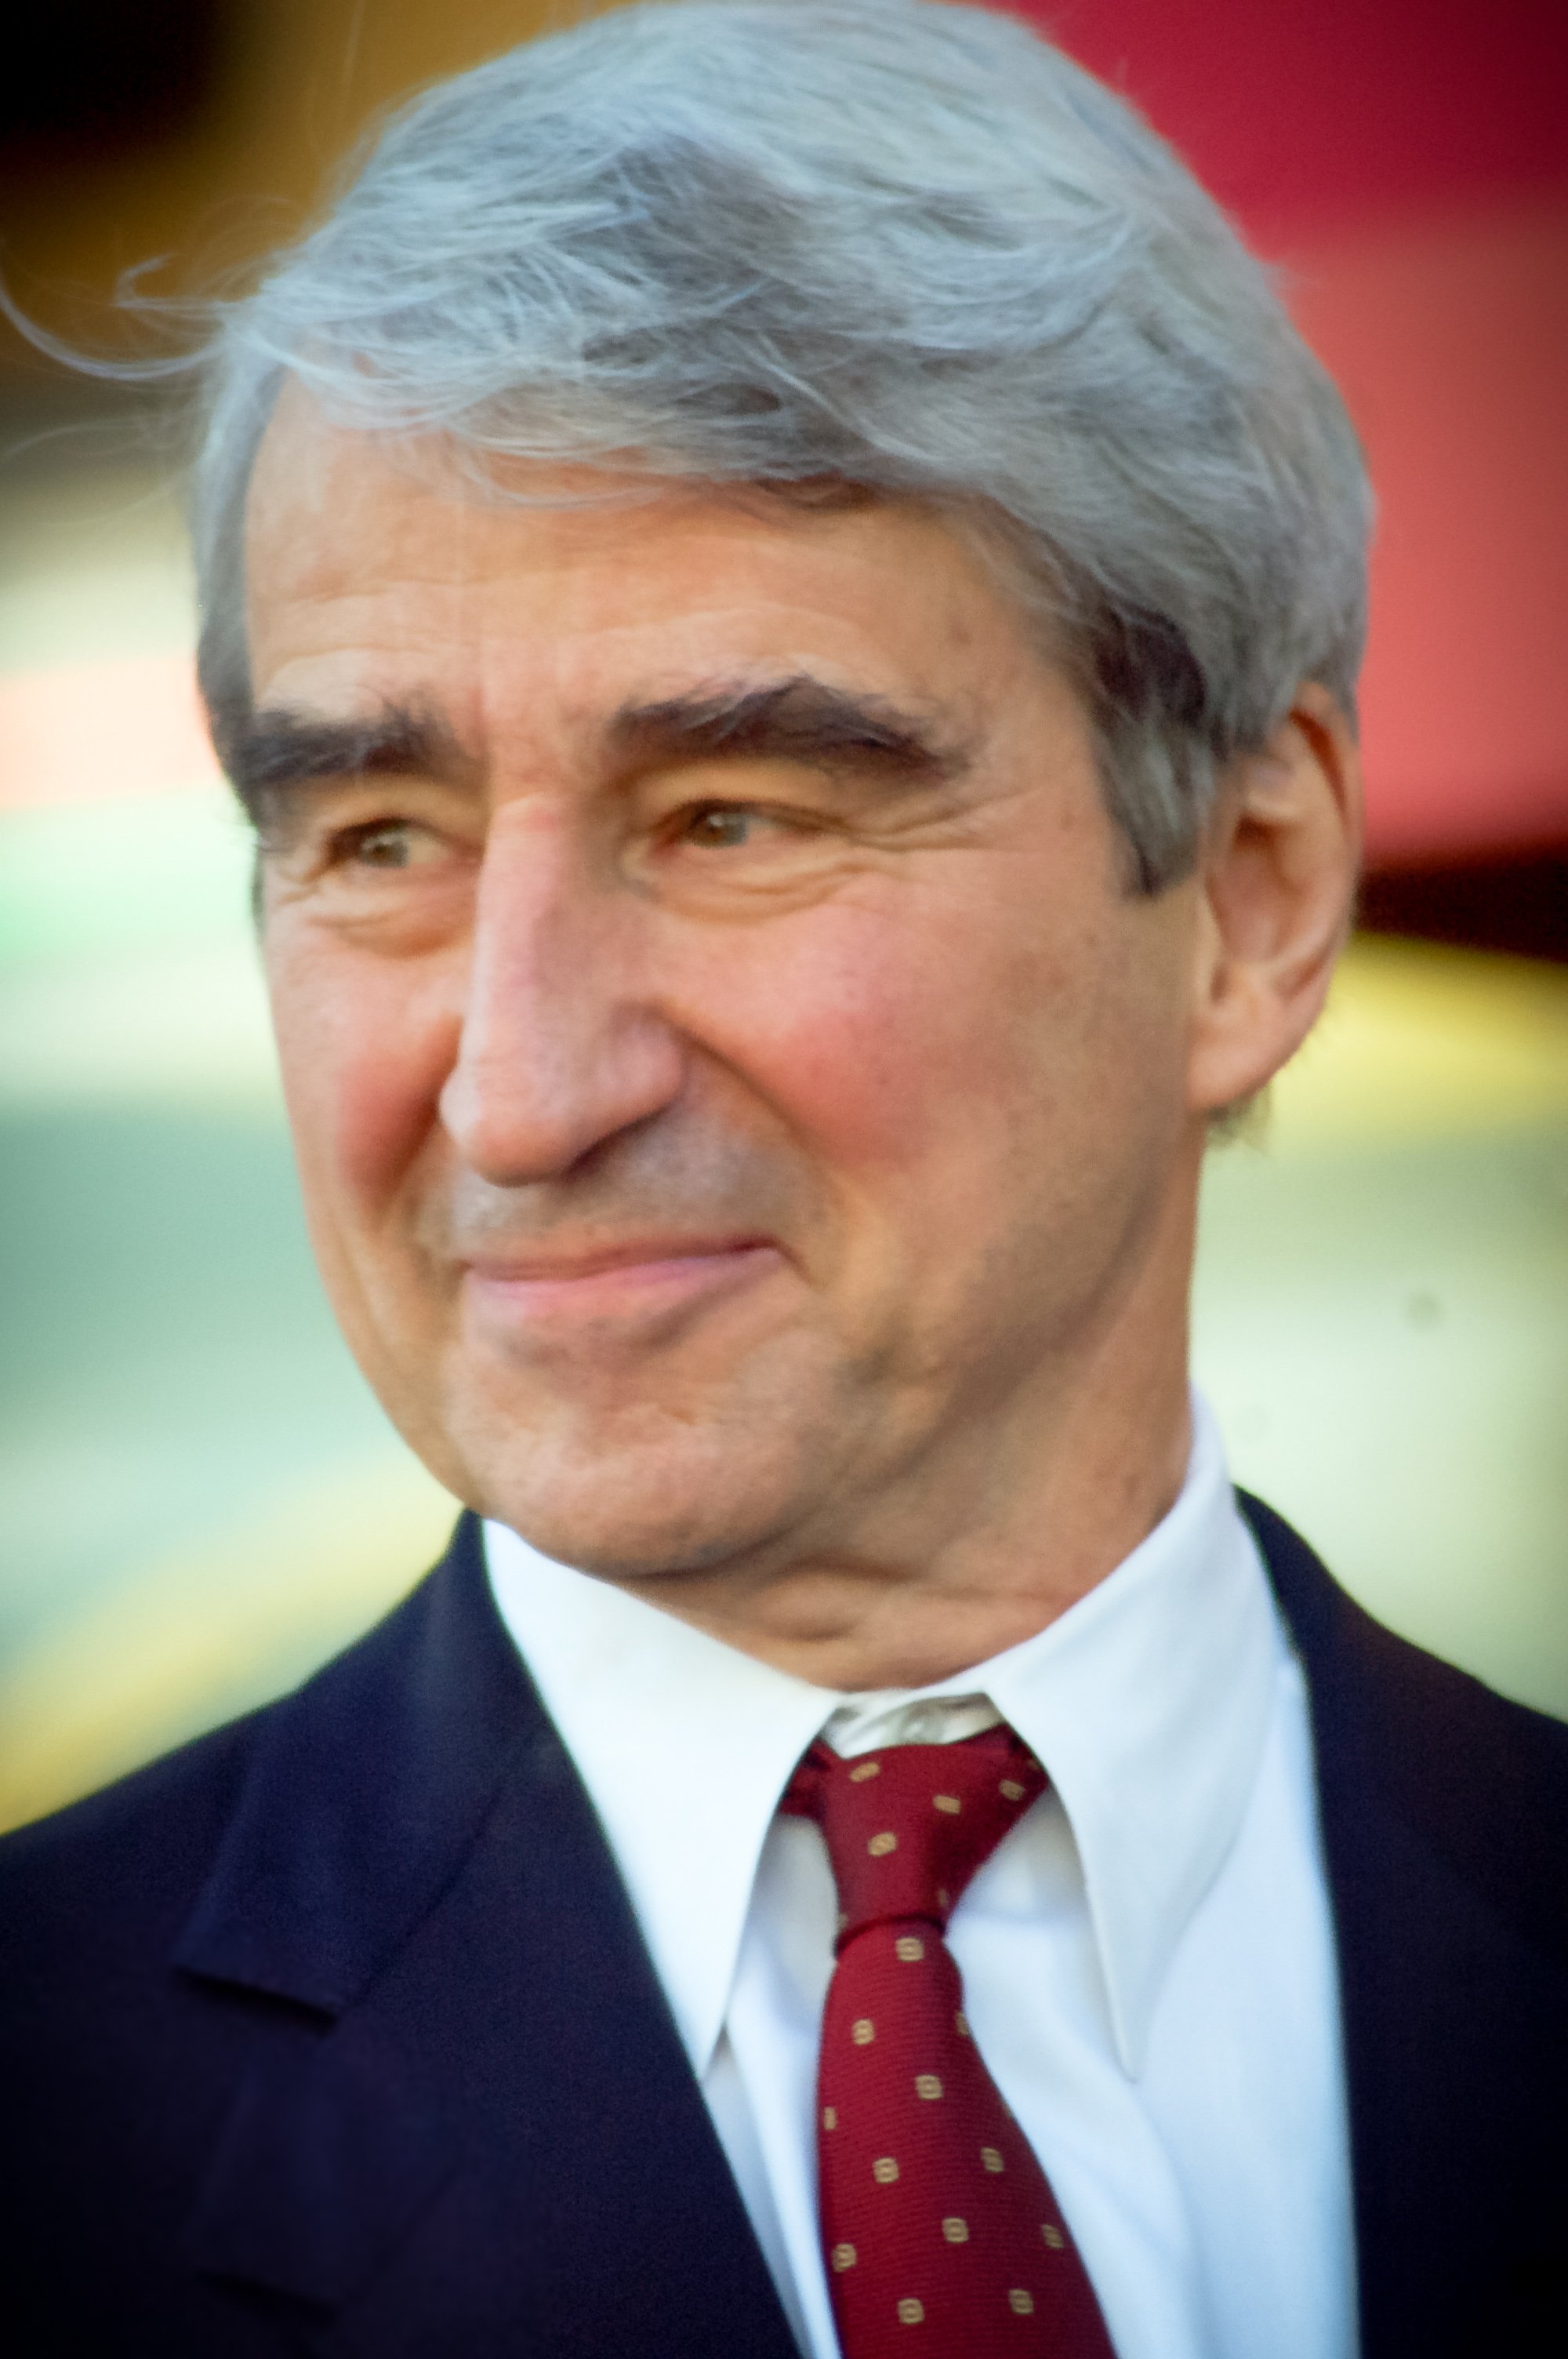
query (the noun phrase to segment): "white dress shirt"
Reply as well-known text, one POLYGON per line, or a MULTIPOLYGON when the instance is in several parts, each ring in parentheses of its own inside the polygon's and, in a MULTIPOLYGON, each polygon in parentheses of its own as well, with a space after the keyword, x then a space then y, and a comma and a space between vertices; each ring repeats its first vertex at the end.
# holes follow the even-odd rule
POLYGON ((1350 2186, 1333 1937, 1318 1840, 1305 1690, 1249 1533, 1236 1509, 1217 1431, 1199 1402, 1188 1479, 1171 1514, 1119 1567, 1054 1624, 991 1660, 919 1691, 842 1696, 765 1666, 622 1590, 543 1558, 504 1527, 485 1527, 495 1600, 592 1799, 784 2307, 806 2359, 838 2359, 816 2219, 815 2075, 819 2021, 831 1968, 837 1897, 819 1830, 775 1809, 799 1756, 820 1732, 843 1753, 959 1737, 1002 1716, 1034 1750, 1052 1784, 970 1883, 948 1930, 978 2048, 1044 2168, 1096 2288, 1119 2359, 1353 2359, 1356 2344, 1350 2186))

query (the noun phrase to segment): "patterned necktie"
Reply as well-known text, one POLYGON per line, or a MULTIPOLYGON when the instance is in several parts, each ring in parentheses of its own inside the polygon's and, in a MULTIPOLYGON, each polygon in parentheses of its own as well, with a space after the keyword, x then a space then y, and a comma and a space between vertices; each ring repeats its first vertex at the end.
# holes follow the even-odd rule
POLYGON ((963 2010, 962 1983, 944 1935, 948 1919, 968 1880, 1046 1785, 1044 1771, 1011 1729, 1002 1724, 952 1745, 903 1745, 848 1759, 816 1742, 795 1772, 780 1808, 817 1821, 827 1843, 839 1895, 839 1936, 823 2024, 817 2089, 820 2222, 844 2359, 928 2353, 931 2359, 992 2359, 993 2353, 1054 2359, 1113 2359, 1097 2300, 1042 2169, 975 2048, 963 2010))

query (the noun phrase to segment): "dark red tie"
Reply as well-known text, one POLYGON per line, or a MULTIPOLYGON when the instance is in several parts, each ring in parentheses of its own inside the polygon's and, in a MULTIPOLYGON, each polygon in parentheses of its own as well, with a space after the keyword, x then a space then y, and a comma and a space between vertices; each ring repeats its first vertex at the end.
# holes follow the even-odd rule
POLYGON ((969 1879, 1046 1785, 1044 1770, 1008 1727, 949 1745, 901 1745, 847 1759, 816 1742, 797 1768, 781 1808, 816 1820, 827 1844, 841 1906, 836 1964, 825 2007, 818 2076, 819 2208, 825 2254, 843 2358, 991 2359, 994 2353, 1054 2359, 1111 2359, 1112 2351, 1093 2290, 1043 2171, 979 2054, 964 2014, 961 1979, 944 1936, 947 1919, 969 1879))

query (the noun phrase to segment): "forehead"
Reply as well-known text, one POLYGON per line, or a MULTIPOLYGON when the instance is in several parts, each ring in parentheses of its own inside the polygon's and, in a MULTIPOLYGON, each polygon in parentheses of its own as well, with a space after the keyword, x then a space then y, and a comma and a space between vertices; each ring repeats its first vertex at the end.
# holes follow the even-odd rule
POLYGON ((481 480, 433 439, 401 443, 330 425, 294 386, 287 390, 259 452, 247 512, 247 615, 257 701, 340 706, 343 697, 406 692, 421 674, 449 701, 463 679, 481 701, 553 689, 592 702, 602 694, 673 692, 708 676, 787 662, 860 688, 992 704, 1041 669, 1037 625, 994 574, 979 535, 918 504, 871 499, 821 503, 621 471, 504 462, 481 480))

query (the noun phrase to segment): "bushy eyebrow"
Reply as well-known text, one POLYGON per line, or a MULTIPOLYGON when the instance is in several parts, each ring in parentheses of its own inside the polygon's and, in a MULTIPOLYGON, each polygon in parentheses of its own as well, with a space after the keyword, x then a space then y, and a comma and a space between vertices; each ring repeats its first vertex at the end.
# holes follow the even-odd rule
POLYGON ((281 708, 265 708, 246 715, 222 735, 221 750, 226 773, 254 824, 263 832, 284 818, 297 790, 319 780, 392 775, 450 776, 472 768, 449 727, 438 716, 410 707, 389 702, 373 715, 339 721, 324 720, 281 708))
POLYGON ((952 777, 968 758, 965 749, 944 740, 931 723, 881 698, 838 689, 805 673, 771 685, 714 689, 622 708, 610 725, 611 755, 636 764, 722 758, 789 760, 837 770, 881 771, 935 783, 952 777))
MULTIPOLYGON (((954 776, 969 758, 965 750, 942 739, 930 723, 880 697, 856 694, 802 673, 772 684, 718 688, 621 707, 606 727, 604 751, 615 767, 720 758, 787 760, 840 771, 876 771, 933 784, 954 776)), ((277 707, 245 713, 221 733, 224 768, 263 841, 286 826, 301 791, 316 782, 395 775, 452 777, 471 777, 476 766, 438 712, 389 701, 372 715, 330 721, 277 707)))

